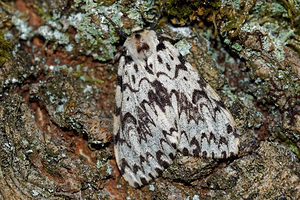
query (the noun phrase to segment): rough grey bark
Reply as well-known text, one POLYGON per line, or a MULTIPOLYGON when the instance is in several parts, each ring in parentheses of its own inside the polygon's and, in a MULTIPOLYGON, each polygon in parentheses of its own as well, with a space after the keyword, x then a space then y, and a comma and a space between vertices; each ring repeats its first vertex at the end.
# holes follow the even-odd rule
POLYGON ((236 4, 245 6, 233 7, 232 5, 219 9, 197 4, 197 12, 191 14, 202 28, 197 27, 195 23, 178 29, 168 26, 175 21, 185 23, 185 19, 180 21, 169 6, 171 1, 167 1, 165 15, 171 20, 160 24, 159 29, 169 33, 173 38, 186 39, 176 47, 187 50, 187 59, 220 95, 230 109, 242 133, 242 141, 239 155, 232 160, 208 160, 191 157, 178 156, 174 164, 167 169, 162 176, 143 188, 135 189, 130 187, 120 176, 114 160, 112 136, 112 115, 114 107, 114 89, 116 74, 116 66, 110 61, 119 45, 115 30, 98 16, 92 8, 96 8, 112 17, 121 27, 130 29, 135 25, 145 25, 145 21, 153 16, 152 5, 147 1, 139 7, 133 2, 121 1, 107 2, 102 8, 97 2, 73 1, 30 1, 0 2, 1 15, 0 20, 1 35, 0 40, 0 64, 4 63, 0 69, 0 199, 196 199, 300 199, 299 178, 300 93, 299 38, 299 8, 299 3, 258 1, 241 1, 236 4), (205 26, 199 21, 214 19, 213 26, 205 26), (270 28, 266 28, 263 16, 270 17, 270 28), (213 17, 201 13, 201 9, 211 11, 213 17), (2 37, 11 41, 13 48, 9 48, 2 37), (219 33, 218 37, 209 34, 212 29, 219 33), (262 5, 274 6, 273 13, 262 5), (124 13, 122 17, 117 13, 124 13))

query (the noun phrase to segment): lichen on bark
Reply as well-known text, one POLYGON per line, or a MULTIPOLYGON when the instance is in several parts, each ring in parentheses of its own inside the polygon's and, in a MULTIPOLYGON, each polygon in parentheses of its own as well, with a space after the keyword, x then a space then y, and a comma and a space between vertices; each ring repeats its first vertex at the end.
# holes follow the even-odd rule
POLYGON ((287 197, 298 199, 300 193, 299 188, 300 106, 299 13, 299 1, 190 1, 184 9, 180 9, 179 1, 167 0, 156 31, 164 32, 179 40, 177 47, 183 50, 187 59, 219 94, 231 111, 241 132, 241 148, 238 156, 228 160, 208 160, 178 155, 174 163, 162 176, 143 188, 136 189, 129 187, 121 177, 114 160, 112 136, 112 115, 114 108, 114 91, 117 64, 111 61, 121 44, 117 32, 100 13, 104 13, 128 33, 136 26, 147 28, 154 21, 163 1, 87 1, 77 0, 73 2, 57 0, 53 1, 0 1, 0 54, 0 105, 0 194, 3 199, 141 199, 277 199, 287 197))

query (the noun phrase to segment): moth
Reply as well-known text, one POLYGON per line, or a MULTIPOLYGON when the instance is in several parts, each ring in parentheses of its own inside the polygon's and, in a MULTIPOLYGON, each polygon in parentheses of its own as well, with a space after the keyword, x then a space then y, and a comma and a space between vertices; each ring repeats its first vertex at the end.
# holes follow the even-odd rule
POLYGON ((239 142, 239 134, 232 116, 217 94, 185 59, 167 38, 151 30, 137 30, 127 37, 123 47, 123 52, 119 60, 116 93, 116 109, 114 119, 114 148, 115 156, 120 173, 129 184, 134 187, 139 187, 148 183, 163 172, 174 160, 178 151, 184 155, 201 156, 207 158, 225 158, 238 154, 239 142))

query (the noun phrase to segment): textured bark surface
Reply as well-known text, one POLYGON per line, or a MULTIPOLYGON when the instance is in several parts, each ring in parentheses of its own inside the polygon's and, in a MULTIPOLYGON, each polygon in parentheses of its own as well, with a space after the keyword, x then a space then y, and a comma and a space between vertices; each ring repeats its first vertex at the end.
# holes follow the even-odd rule
MULTIPOLYGON (((258 7, 261 1, 240 1, 241 7, 235 9, 229 5, 218 10, 214 7, 206 7, 193 1, 189 15, 184 15, 185 10, 176 15, 174 1, 167 1, 165 15, 169 20, 160 22, 159 30, 166 32, 173 38, 185 39, 189 46, 177 46, 188 52, 186 58, 218 93, 230 109, 241 131, 241 148, 238 156, 228 160, 207 160, 199 158, 178 156, 173 164, 157 179, 147 186, 136 189, 129 186, 120 175, 114 159, 112 132, 116 70, 117 65, 110 60, 121 45, 114 29, 101 19, 92 8, 105 13, 129 30, 135 25, 143 25, 153 14, 152 5, 147 1, 138 7, 136 2, 120 1, 104 1, 102 8, 98 2, 76 1, 52 1, 18 0, 0 2, 0 125, 0 199, 194 199, 300 199, 300 153, 299 149, 300 145, 300 95, 299 16, 299 11, 294 11, 295 5, 284 5, 271 17, 278 16, 282 12, 286 18, 274 18, 276 23, 281 23, 281 28, 271 27, 265 30, 264 24, 252 22, 262 18, 258 7), (187 26, 179 28, 170 27, 171 23, 187 26), (233 11, 233 16, 229 15, 229 10, 233 11), (294 30, 293 34, 285 30, 294 30), (187 24, 190 19, 194 24, 187 24), (214 35, 210 34, 213 29, 214 35)), ((269 18, 271 13, 264 13, 269 18)), ((264 2, 267 6, 272 3, 264 2)))

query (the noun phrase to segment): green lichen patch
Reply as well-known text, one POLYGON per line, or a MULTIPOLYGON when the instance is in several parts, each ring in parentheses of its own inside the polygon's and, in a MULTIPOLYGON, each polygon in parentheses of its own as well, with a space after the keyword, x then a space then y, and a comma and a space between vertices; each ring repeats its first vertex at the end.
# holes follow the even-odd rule
POLYGON ((12 51, 12 44, 4 39, 4 36, 2 32, 0 30, 0 67, 9 59, 11 51, 12 51))
POLYGON ((8 2, 0 1, 0 28, 2 31, 3 32, 8 32, 11 28, 13 24, 11 23, 11 19, 12 13, 16 12, 15 11, 14 7, 8 2))
POLYGON ((167 0, 165 5, 164 10, 170 18, 172 23, 178 25, 185 25, 194 21, 198 21, 199 24, 201 21, 200 17, 203 15, 208 15, 209 10, 204 11, 203 2, 199 1, 193 1, 185 2, 177 0, 167 0))
POLYGON ((292 151, 294 152, 298 159, 300 159, 300 149, 295 142, 294 142, 286 136, 280 133, 278 133, 278 138, 279 138, 283 141, 288 144, 292 151))
POLYGON ((66 68, 68 72, 72 75, 77 78, 79 78, 84 81, 88 82, 101 84, 105 82, 104 81, 99 79, 95 77, 94 78, 93 72, 95 71, 91 70, 82 70, 84 67, 81 65, 80 65, 76 67, 76 71, 71 70, 68 68, 66 68))

